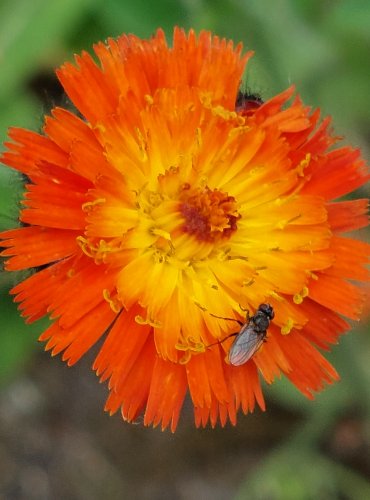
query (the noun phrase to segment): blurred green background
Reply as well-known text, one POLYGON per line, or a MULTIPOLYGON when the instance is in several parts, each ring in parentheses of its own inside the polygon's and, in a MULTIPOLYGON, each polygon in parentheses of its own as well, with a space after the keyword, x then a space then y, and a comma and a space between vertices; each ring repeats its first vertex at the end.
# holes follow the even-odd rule
MULTIPOLYGON (((365 321, 354 329, 329 356, 342 377, 342 381, 319 395, 314 402, 308 402, 283 380, 265 389, 268 411, 240 418, 237 428, 195 430, 193 426, 191 408, 185 408, 183 419, 176 434, 124 424, 118 416, 110 418, 102 412, 105 391, 89 370, 93 355, 69 370, 58 360, 52 361, 36 340, 43 327, 42 322, 26 327, 8 296, 9 290, 22 276, 1 272, 0 280, 0 499, 184 499, 259 499, 263 500, 370 499, 370 336, 365 321)), ((247 88, 267 99, 294 82, 306 103, 332 115, 336 132, 361 149, 369 160, 370 4, 369 0, 179 0, 0 0, 0 140, 5 141, 7 127, 14 125, 40 129, 42 115, 65 100, 52 70, 83 49, 90 50, 93 43, 128 31, 147 38, 161 25, 170 40, 173 24, 198 30, 205 28, 244 44, 256 52, 245 77, 247 88)), ((0 165, 0 229, 15 227, 22 188, 20 178, 0 165)), ((365 230, 356 236, 369 238, 365 230)), ((364 188, 360 196, 369 195, 364 188)))

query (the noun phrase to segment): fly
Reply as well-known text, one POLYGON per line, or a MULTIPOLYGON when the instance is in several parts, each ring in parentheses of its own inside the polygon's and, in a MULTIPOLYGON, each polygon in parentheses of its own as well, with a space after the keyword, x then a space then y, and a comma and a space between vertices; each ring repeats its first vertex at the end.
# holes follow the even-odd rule
POLYGON ((240 331, 230 335, 221 341, 222 342, 231 336, 236 336, 228 355, 230 364, 234 366, 239 366, 244 364, 254 356, 265 340, 267 335, 267 330, 270 324, 270 322, 274 317, 274 311, 272 305, 263 303, 259 305, 258 310, 251 318, 247 312, 246 323, 230 318, 220 318, 223 319, 229 319, 238 322, 241 327, 240 331))

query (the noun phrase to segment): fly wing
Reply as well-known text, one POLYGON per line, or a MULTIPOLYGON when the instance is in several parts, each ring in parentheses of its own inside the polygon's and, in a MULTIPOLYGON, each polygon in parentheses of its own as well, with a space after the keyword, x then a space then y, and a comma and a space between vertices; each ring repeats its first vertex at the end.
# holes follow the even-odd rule
POLYGON ((259 348, 263 342, 265 337, 265 332, 257 332, 253 329, 253 325, 249 323, 240 332, 236 338, 230 349, 229 354, 229 363, 235 366, 239 366, 245 363, 252 358, 259 348))

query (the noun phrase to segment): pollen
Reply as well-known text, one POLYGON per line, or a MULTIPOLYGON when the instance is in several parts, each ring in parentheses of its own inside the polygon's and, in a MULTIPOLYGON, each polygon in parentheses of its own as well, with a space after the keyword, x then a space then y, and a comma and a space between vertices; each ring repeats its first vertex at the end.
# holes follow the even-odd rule
POLYGON ((284 335, 288 335, 291 331, 294 326, 294 322, 292 318, 288 318, 286 322, 282 327, 281 330, 281 334, 284 335))
POLYGON ((183 227, 183 231, 194 236, 200 241, 213 242, 223 238, 229 238, 237 229, 237 222, 241 217, 237 210, 237 206, 235 198, 222 191, 205 186, 203 189, 187 190, 184 191, 183 200, 180 206, 180 210, 185 220, 183 227))
POLYGON ((309 291, 307 287, 305 287, 307 286, 303 287, 301 291, 293 296, 293 302, 298 305, 302 304, 303 300, 309 295, 309 291))

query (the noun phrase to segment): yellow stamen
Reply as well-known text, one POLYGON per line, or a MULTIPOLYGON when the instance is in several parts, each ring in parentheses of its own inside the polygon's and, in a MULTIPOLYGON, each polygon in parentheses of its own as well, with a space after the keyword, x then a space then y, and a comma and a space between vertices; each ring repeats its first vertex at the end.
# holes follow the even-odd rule
POLYGON ((121 310, 122 309, 122 305, 118 298, 117 294, 113 297, 112 298, 108 289, 104 289, 103 292, 103 298, 107 301, 111 308, 113 312, 118 314, 121 310))
POLYGON ((309 290, 306 286, 304 287, 303 287, 301 291, 293 296, 293 302, 298 305, 302 303, 305 297, 307 297, 309 294, 309 290))
POLYGON ((160 328, 162 327, 162 323, 161 322, 150 318, 146 318, 146 319, 139 315, 136 315, 135 318, 135 322, 140 325, 149 325, 153 327, 154 328, 160 328))
POLYGON ((294 326, 294 321, 290 318, 288 318, 287 322, 283 325, 281 329, 281 333, 282 335, 286 335, 289 334, 294 326))
POLYGON ((139 128, 136 128, 135 130, 138 141, 139 151, 141 152, 142 156, 141 160, 143 161, 141 162, 145 162, 148 160, 147 149, 147 142, 139 128))
POLYGON ((163 238, 168 241, 171 241, 171 237, 170 233, 161 229, 157 228, 153 228, 149 230, 152 234, 163 238))
POLYGON ((280 295, 276 292, 274 291, 270 291, 269 295, 274 299, 280 302, 284 302, 285 299, 280 295))
POLYGON ((296 170, 298 176, 303 177, 304 175, 304 170, 309 164, 311 160, 311 154, 309 153, 307 153, 304 159, 297 165, 296 170))
POLYGON ((82 236, 78 236, 76 239, 77 244, 79 245, 81 249, 88 257, 93 258, 96 264, 106 263, 107 258, 108 254, 117 252, 121 251, 120 246, 114 246, 112 242, 108 243, 107 241, 102 239, 97 243, 95 243, 86 238, 82 236))
POLYGON ((176 349, 184 352, 184 355, 180 358, 179 363, 182 364, 186 364, 190 360, 192 355, 195 354, 204 353, 206 348, 203 342, 195 341, 192 337, 188 337, 180 341, 175 345, 176 349))
POLYGON ((153 97, 149 94, 145 94, 144 98, 147 104, 152 105, 154 101, 153 97))
POLYGON ((99 198, 91 202, 87 202, 82 205, 82 210, 86 212, 90 212, 91 211, 96 207, 102 205, 106 202, 106 199, 104 198, 99 198))

